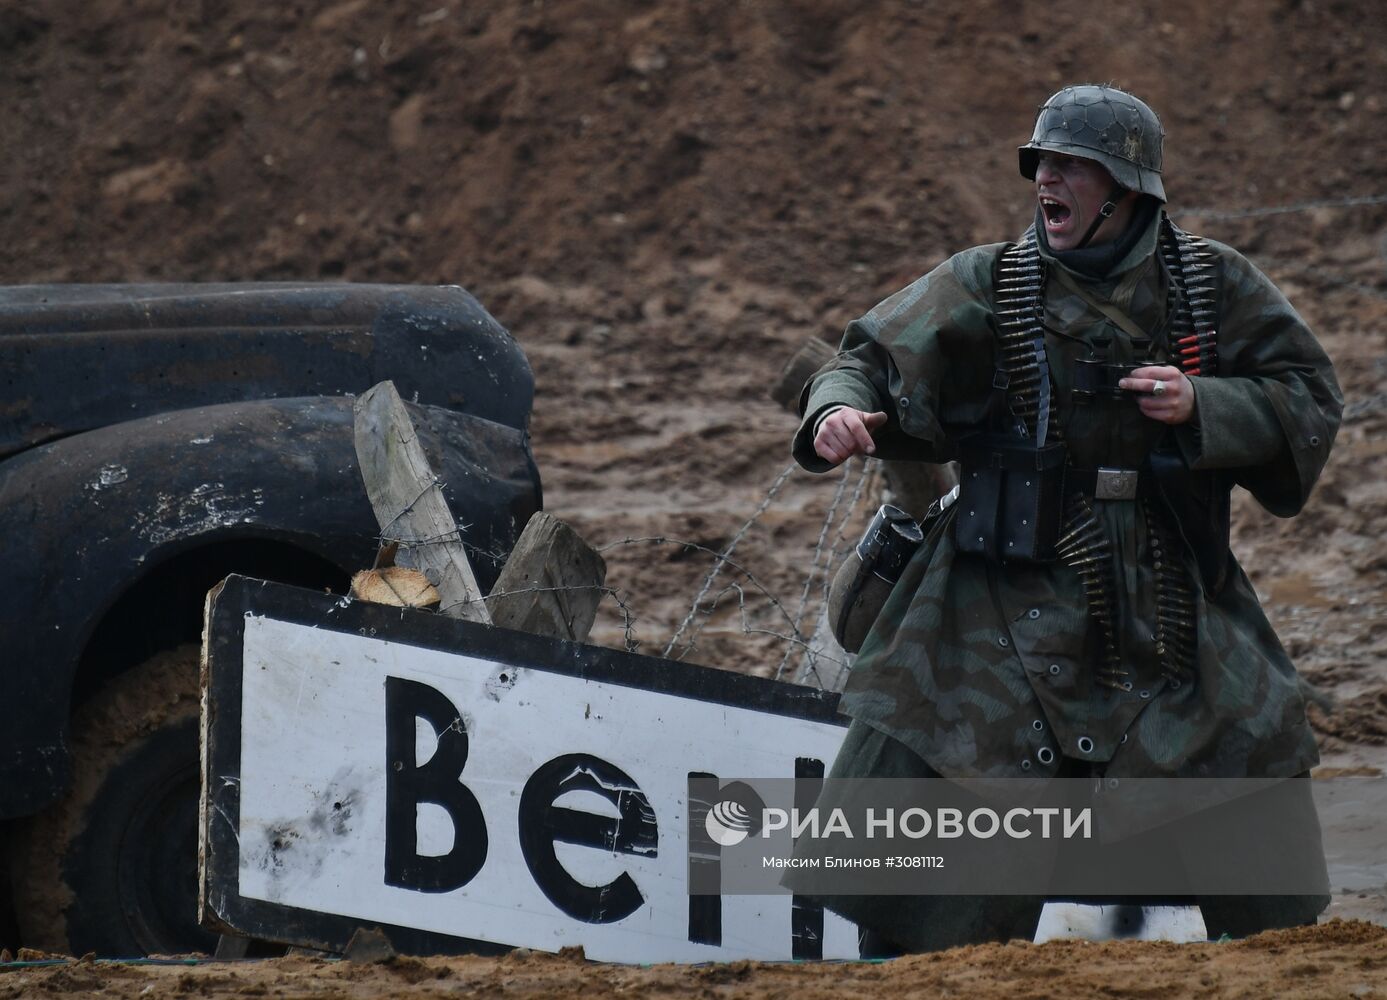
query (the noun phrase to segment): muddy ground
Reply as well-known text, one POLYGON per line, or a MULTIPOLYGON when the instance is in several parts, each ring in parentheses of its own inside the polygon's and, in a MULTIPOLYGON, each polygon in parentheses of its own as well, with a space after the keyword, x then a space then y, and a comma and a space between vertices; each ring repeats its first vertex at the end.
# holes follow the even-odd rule
POLYGON ((248 964, 218 963, 194 967, 116 966, 84 963, 16 970, 0 977, 0 1000, 61 996, 158 997, 186 995, 217 998, 260 996, 361 1000, 389 997, 405 1000, 466 995, 570 999, 640 995, 665 998, 737 996, 819 998, 863 995, 913 997, 967 996, 976 1000, 1094 996, 1117 997, 1264 997, 1301 998, 1381 996, 1387 988, 1387 928, 1359 922, 1336 922, 1316 928, 1268 933, 1242 942, 1206 944, 1056 942, 1043 945, 989 945, 881 962, 830 964, 768 964, 741 962, 696 967, 663 965, 640 967, 588 964, 576 955, 513 954, 499 959, 398 959, 375 965, 296 958, 248 964))
MULTIPOLYGON (((1305 514, 1281 522, 1238 497, 1233 544, 1299 667, 1327 696, 1312 712, 1329 766, 1381 768, 1387 755, 1387 558, 1379 529, 1387 510, 1387 186, 1380 167, 1387 149, 1387 30, 1370 0, 1241 0, 1103 5, 887 0, 592 0, 395 4, 14 0, 0 7, 0 179, 0 280, 19 282, 332 279, 462 283, 522 342, 537 375, 533 436, 549 509, 602 547, 632 624, 608 601, 596 639, 664 651, 729 669, 797 675, 801 648, 781 636, 812 631, 821 580, 807 576, 817 554, 853 535, 878 488, 876 476, 789 474, 764 503, 785 468, 794 420, 765 395, 786 357, 807 338, 835 339, 846 321, 963 245, 1012 237, 1028 224, 1032 201, 1014 166, 1037 105, 1063 81, 1115 81, 1142 95, 1164 115, 1169 208, 1183 226, 1242 248, 1286 290, 1334 356, 1349 406, 1331 463, 1305 514), (701 614, 679 631, 718 551, 736 537, 735 563, 709 585, 701 614)), ((1306 995, 1352 992, 1361 978, 1382 982, 1383 937, 1357 926, 1228 948, 1125 945, 989 949, 881 966, 703 971, 601 969, 545 957, 362 969, 291 961, 270 974, 77 967, 30 974, 23 991, 292 992, 296 995, 425 995, 425 989, 708 992, 990 989, 984 966, 1015 996, 1097 990, 1162 995, 1180 981, 1214 995, 1257 994, 1259 981, 1306 995)), ((1381 891, 1339 900, 1335 910, 1387 921, 1381 891)))

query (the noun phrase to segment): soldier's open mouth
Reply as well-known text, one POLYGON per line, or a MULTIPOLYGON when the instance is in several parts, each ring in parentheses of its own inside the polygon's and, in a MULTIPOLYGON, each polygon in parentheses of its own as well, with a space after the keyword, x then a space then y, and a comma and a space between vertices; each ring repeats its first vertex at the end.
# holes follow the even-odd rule
POLYGON ((1045 214, 1046 222, 1050 227, 1057 228, 1061 226, 1070 218, 1071 212, 1069 208, 1056 200, 1042 197, 1041 202, 1042 210, 1045 214))

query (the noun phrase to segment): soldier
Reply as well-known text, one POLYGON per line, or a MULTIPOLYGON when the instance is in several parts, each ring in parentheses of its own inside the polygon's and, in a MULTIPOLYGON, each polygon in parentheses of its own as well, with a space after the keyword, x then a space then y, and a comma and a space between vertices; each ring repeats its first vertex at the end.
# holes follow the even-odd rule
MULTIPOLYGON (((1234 249, 1181 232, 1164 214, 1160 121, 1145 103, 1111 86, 1074 86, 1059 91, 1041 107, 1032 139, 1019 150, 1020 172, 1035 185, 1036 223, 1016 242, 966 249, 848 325, 837 357, 805 385, 793 455, 809 471, 826 471, 851 456, 960 463, 961 496, 928 534, 867 635, 841 701, 852 723, 830 777, 1293 777, 1319 761, 1296 674, 1228 547, 1230 486, 1242 485, 1278 517, 1299 512, 1329 455, 1343 403, 1330 362, 1299 315, 1270 281, 1234 249)), ((865 951, 891 953, 1033 934, 1042 901, 1036 898, 832 897, 823 902, 866 928, 865 951)), ((1211 937, 1315 921, 1328 897, 1210 897, 1199 899, 1211 937)))

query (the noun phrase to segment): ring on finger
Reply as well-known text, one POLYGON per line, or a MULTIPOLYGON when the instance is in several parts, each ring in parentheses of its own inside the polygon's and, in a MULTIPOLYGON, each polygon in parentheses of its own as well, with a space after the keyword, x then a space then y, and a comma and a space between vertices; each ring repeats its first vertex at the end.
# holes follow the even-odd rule
POLYGON ((1151 391, 1152 396, 1162 396, 1166 391, 1166 383, 1160 380, 1156 380, 1151 391))

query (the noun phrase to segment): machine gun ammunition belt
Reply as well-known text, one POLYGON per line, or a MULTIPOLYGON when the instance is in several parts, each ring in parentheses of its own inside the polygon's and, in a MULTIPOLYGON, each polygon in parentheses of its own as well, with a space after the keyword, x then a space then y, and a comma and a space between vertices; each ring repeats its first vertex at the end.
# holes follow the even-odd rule
POLYGON ((1218 314, 1218 268, 1213 253, 1204 240, 1185 232, 1166 219, 1161 228, 1160 251, 1171 281, 1168 304, 1172 320, 1167 348, 1172 364, 1177 364, 1187 376, 1216 375, 1218 366, 1217 331, 1215 324, 1218 314))
POLYGON ((1066 505, 1066 517, 1056 551, 1061 561, 1077 572, 1084 590, 1090 616, 1099 628, 1102 640, 1102 660, 1094 678, 1098 683, 1117 690, 1130 691, 1133 686, 1122 666, 1118 649, 1116 625, 1116 584, 1112 556, 1112 546, 1096 516, 1088 498, 1081 493, 1071 493, 1066 505))
POLYGON ((1161 661, 1163 674, 1174 688, 1193 676, 1197 652, 1196 612, 1191 577, 1179 556, 1181 543, 1165 523, 1162 513, 1148 496, 1143 499, 1148 530, 1148 538, 1156 580, 1156 611, 1155 638, 1157 654, 1161 661))
MULTIPOLYGON (((1002 254, 997 267, 996 284, 996 314, 999 323, 998 364, 1010 414, 1028 438, 1035 438, 1050 405, 1047 379, 1041 369, 1044 358, 1043 293, 1046 272, 1033 232, 1029 232, 1002 254)), ((1055 440, 1057 428, 1050 426, 1049 438, 1055 440)))

